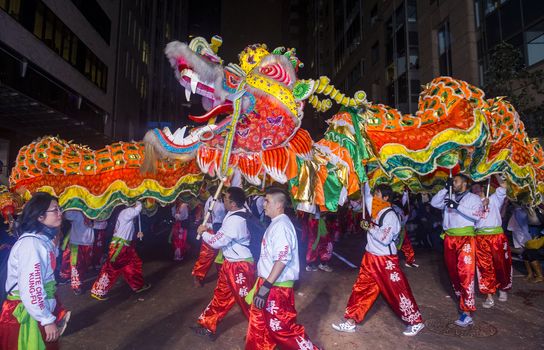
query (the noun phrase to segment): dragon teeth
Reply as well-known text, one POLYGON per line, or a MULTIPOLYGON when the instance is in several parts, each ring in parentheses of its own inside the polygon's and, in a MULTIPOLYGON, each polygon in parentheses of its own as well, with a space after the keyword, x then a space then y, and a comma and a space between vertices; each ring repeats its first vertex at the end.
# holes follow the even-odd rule
POLYGON ((187 102, 190 102, 191 92, 191 90, 187 89, 185 89, 185 95, 187 102))

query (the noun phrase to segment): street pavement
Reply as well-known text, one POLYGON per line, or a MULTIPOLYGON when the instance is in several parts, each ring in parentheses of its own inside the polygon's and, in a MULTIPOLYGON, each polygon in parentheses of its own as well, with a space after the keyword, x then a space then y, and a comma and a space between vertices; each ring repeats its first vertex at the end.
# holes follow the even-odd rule
MULTIPOLYGON (((337 333, 330 326, 342 317, 357 271, 334 257, 332 263, 335 272, 301 272, 301 279, 296 291, 296 304, 299 322, 304 325, 311 339, 322 348, 347 350, 356 349, 482 349, 544 349, 544 283, 532 284, 522 278, 521 263, 515 263, 513 288, 506 303, 497 301, 493 309, 484 309, 480 306, 484 299, 478 295, 474 327, 462 329, 452 324, 458 315, 441 256, 430 249, 416 249, 416 258, 421 267, 404 269, 427 326, 418 336, 410 338, 402 335, 404 325, 393 313, 380 296, 355 333, 337 333)), ((82 296, 74 296, 67 285, 60 287, 59 291, 63 304, 72 311, 72 318, 61 340, 61 347, 65 349, 229 349, 243 349, 247 322, 236 305, 219 326, 216 341, 196 336, 190 329, 211 298, 216 280, 216 273, 213 267, 203 288, 193 288, 191 273, 198 247, 194 241, 191 256, 181 263, 171 261, 171 253, 164 236, 154 238, 153 243, 141 248, 146 281, 151 282, 153 288, 141 294, 135 295, 121 278, 116 285, 109 300, 101 302, 90 298, 88 291, 82 296)), ((358 266, 362 256, 364 243, 361 237, 349 237, 336 245, 335 250, 358 266)), ((89 277, 86 286, 89 290, 93 280, 89 277)))

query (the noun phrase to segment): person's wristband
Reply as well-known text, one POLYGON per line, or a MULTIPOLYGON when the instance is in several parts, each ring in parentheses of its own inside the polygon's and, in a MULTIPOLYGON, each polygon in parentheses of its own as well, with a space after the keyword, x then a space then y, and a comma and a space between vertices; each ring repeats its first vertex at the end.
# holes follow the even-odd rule
POLYGON ((269 289, 269 291, 272 287, 274 285, 267 280, 265 280, 263 284, 263 286, 269 289))

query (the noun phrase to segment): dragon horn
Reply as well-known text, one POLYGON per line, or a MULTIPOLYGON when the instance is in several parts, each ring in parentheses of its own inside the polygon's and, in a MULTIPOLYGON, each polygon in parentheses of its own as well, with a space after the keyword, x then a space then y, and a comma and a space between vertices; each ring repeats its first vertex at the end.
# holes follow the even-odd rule
POLYGON ((330 84, 330 79, 325 76, 321 76, 318 81, 310 79, 297 81, 294 87, 293 92, 297 101, 308 99, 312 106, 319 111, 325 111, 331 107, 332 103, 330 99, 334 100, 336 103, 346 107, 355 107, 365 105, 368 103, 366 99, 366 93, 363 91, 357 91, 353 98, 349 97, 342 93, 330 84), (321 94, 331 98, 321 101, 314 95, 321 94))

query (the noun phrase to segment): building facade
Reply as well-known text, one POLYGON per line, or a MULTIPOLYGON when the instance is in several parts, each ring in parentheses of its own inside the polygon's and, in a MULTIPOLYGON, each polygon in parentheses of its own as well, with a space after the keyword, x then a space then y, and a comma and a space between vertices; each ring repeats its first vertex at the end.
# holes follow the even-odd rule
POLYGON ((55 1, 51 0, 0 0, 0 116, 0 144, 3 157, 2 162, 9 167, 20 147, 38 137, 45 135, 57 135, 93 146, 100 145, 109 140, 107 136, 112 124, 116 47, 116 40, 118 7, 110 1, 96 0, 55 1))
MULTIPOLYGON (((367 92, 368 98, 377 103, 384 103, 395 107, 404 113, 414 113, 417 109, 418 96, 422 85, 441 75, 448 75, 479 86, 485 86, 485 75, 493 49, 501 41, 509 42, 522 52, 523 62, 530 69, 541 69, 544 65, 544 7, 541 0, 341 0, 330 1, 319 0, 307 3, 310 29, 306 37, 304 53, 314 55, 308 59, 312 68, 311 76, 328 75, 336 87, 349 94, 361 89, 367 92)), ((524 116, 528 125, 532 125, 529 116, 524 116)))

